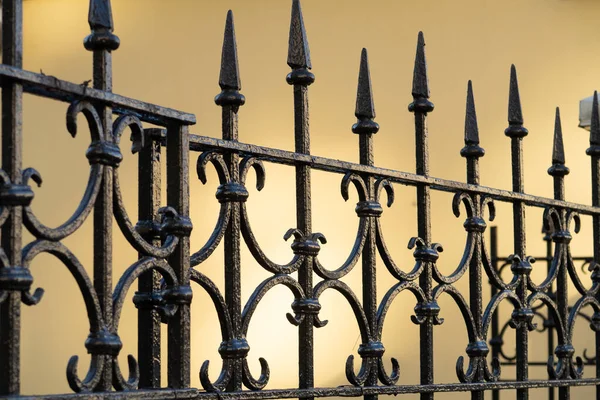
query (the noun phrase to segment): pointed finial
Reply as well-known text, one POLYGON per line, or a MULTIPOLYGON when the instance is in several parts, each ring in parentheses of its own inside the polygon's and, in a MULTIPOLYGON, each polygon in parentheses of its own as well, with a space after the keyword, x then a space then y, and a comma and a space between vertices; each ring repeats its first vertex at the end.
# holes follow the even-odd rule
POLYGON ((376 133, 379 129, 379 125, 373 121, 375 115, 369 67, 367 50, 363 47, 361 54, 361 58, 358 83, 355 115, 359 121, 351 127, 353 132, 358 134, 365 133, 369 134, 376 133))
POLYGON ((508 116, 508 120, 510 124, 515 124, 522 125, 524 121, 523 120, 519 91, 516 69, 514 63, 511 66, 509 101, 508 116))
POLYGON ((294 69, 301 68, 311 69, 310 53, 302 13, 300 2, 299 0, 293 0, 291 18, 289 39, 288 56, 287 62, 290 67, 294 69))
POLYGON ((519 90, 516 69, 514 64, 511 65, 510 85, 509 94, 508 117, 509 126, 505 131, 506 135, 512 138, 524 137, 528 134, 528 130, 522 126, 523 120, 519 90))
POLYGON ((241 85, 239 74, 239 70, 235 32, 233 17, 233 13, 230 9, 227 14, 222 51, 219 84, 222 90, 215 98, 215 103, 220 106, 242 106, 245 102, 245 97, 239 92, 241 85))
POLYGON ((231 10, 229 10, 227 16, 222 50, 221 65, 219 80, 219 84, 222 89, 228 89, 241 90, 241 84, 239 76, 239 71, 236 39, 233 18, 233 14, 231 10))
POLYGON ((562 130, 559 107, 556 107, 555 124, 553 145, 552 162, 554 164, 565 164, 565 159, 562 130))
POLYGON ((479 135, 474 100, 472 85, 472 81, 468 80, 468 85, 466 107, 465 130, 465 144, 479 144, 479 135))
POLYGON ((369 67, 367 49, 363 47, 361 54, 361 58, 359 74, 356 107, 355 114, 357 118, 369 118, 371 119, 375 117, 375 111, 374 107, 369 67))
POLYGON ((552 166, 548 170, 548 174, 552 176, 561 177, 567 175, 570 171, 565 165, 565 157, 563 139, 559 107, 556 107, 555 122, 554 136, 553 141, 552 162, 552 166))
POLYGON ((88 22, 92 33, 84 39, 84 44, 85 48, 90 51, 97 50, 105 50, 109 51, 116 50, 120 44, 119 38, 112 33, 114 28, 113 23, 111 4, 110 0, 90 0, 89 5, 88 22))
POLYGON ((414 112, 423 112, 425 113, 433 110, 434 106, 428 99, 430 95, 427 71, 427 65, 425 55, 425 44, 423 32, 419 32, 414 67, 413 80, 412 95, 415 101, 409 105, 409 111, 414 112))
POLYGON ((429 98, 430 94, 429 89, 429 85, 427 73, 427 67, 425 55, 425 44, 423 32, 418 32, 418 39, 414 69, 412 95, 416 98, 429 98))
POLYGON ((587 154, 591 156, 600 156, 600 119, 598 107, 598 96, 597 91, 594 91, 592 110, 590 132, 590 147, 586 151, 587 154))
POLYGON ((479 146, 479 136, 476 112, 472 85, 472 81, 470 79, 468 82, 466 106, 465 127, 465 137, 464 135, 465 147, 461 151, 461 156, 477 158, 482 157, 485 153, 484 149, 479 146))
POLYGON ((314 75, 309 71, 312 67, 310 57, 310 52, 300 4, 300 0, 293 0, 291 18, 289 40, 288 55, 287 64, 292 68, 292 72, 287 75, 286 80, 290 85, 300 85, 307 86, 313 83, 315 79, 314 75))

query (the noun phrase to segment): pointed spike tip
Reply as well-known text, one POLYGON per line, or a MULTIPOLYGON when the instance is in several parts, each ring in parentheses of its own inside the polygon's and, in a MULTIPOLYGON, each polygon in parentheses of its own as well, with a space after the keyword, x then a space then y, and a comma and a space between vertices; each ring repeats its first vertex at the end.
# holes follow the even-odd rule
POLYGON ((471 79, 468 82, 467 96, 466 107, 465 130, 465 145, 479 145, 479 136, 477 120, 474 99, 472 84, 471 79))
POLYGON ((300 0, 293 0, 291 18, 289 38, 288 57, 287 62, 290 67, 294 69, 304 68, 311 69, 312 67, 310 57, 310 52, 300 4, 300 0))
POLYGON ((508 120, 510 124, 521 125, 523 124, 523 119, 519 91, 516 68, 514 64, 512 64, 511 67, 510 84, 509 99, 508 116, 508 120))
POLYGON ((413 82, 412 94, 414 98, 429 98, 430 94, 425 53, 425 44, 423 32, 421 30, 418 35, 418 40, 414 67, 413 82))
POLYGON ((591 121, 590 134, 590 143, 593 145, 600 145, 600 117, 598 107, 598 95, 597 91, 594 91, 594 95, 593 100, 591 121))
POLYGON ((559 107, 556 107, 555 124, 553 145, 552 162, 554 164, 565 165, 565 157, 563 139, 559 107))
POLYGON ((92 30, 105 29, 109 31, 113 31, 113 20, 112 15, 111 4, 110 0, 90 0, 89 7, 88 21, 89 25, 92 30))
POLYGON ((228 89, 237 90, 241 90, 241 84, 239 74, 239 67, 237 53, 237 48, 234 24, 233 15, 232 11, 230 9, 227 14, 222 51, 220 75, 219 78, 219 85, 224 90, 228 89))
POLYGON ((358 84, 356 104, 355 114, 358 119, 371 119, 375 118, 375 110, 374 106, 371 81, 367 50, 363 47, 361 54, 361 60, 360 64, 358 84))

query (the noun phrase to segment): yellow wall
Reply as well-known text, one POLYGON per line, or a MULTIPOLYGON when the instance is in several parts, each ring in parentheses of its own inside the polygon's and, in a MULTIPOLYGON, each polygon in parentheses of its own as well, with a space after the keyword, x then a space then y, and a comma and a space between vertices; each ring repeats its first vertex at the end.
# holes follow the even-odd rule
MULTIPOLYGON (((379 132, 375 138, 376 165, 414 172, 414 120, 406 108, 411 99, 412 67, 418 30, 425 31, 432 100, 437 107, 430 117, 431 175, 464 181, 464 160, 458 155, 462 145, 466 80, 473 79, 481 140, 487 154, 481 161, 481 184, 510 190, 510 145, 505 135, 509 70, 511 62, 517 65, 526 127, 531 131, 524 144, 526 192, 551 197, 553 180, 546 174, 550 161, 555 106, 561 106, 567 162, 572 174, 567 177, 567 200, 589 204, 591 196, 587 133, 578 128, 578 100, 593 93, 600 64, 600 54, 596 40, 600 3, 592 0, 443 0, 424 2, 377 0, 302 0, 316 81, 310 88, 312 154, 358 162, 358 138, 351 133, 360 50, 368 47, 379 132)), ((293 150, 292 90, 285 82, 290 1, 113 0, 115 31, 123 45, 114 55, 114 92, 197 114, 198 122, 192 133, 220 137, 220 110, 215 105, 223 28, 227 9, 234 11, 245 106, 240 111, 240 141, 293 150)), ((22 393, 68 392, 64 371, 70 355, 79 354, 82 376, 88 360, 83 343, 88 333, 83 303, 67 270, 49 257, 40 257, 33 267, 34 283, 47 289, 40 305, 23 309, 22 393)), ((46 224, 57 226, 76 208, 87 180, 88 167, 84 153, 89 141, 84 129, 74 141, 64 127, 65 105, 27 96, 25 102, 25 167, 33 166, 43 174, 44 186, 36 191, 33 208, 46 224)), ((25 2, 24 68, 79 83, 91 78, 91 54, 83 49, 82 40, 88 33, 86 0, 30 0, 25 2)), ((293 298, 283 289, 275 289, 262 303, 249 330, 250 368, 258 374, 258 357, 266 357, 272 368, 270 388, 297 386, 297 330, 284 319, 293 298)), ((284 232, 295 225, 293 169, 268 164, 266 188, 259 194, 252 187, 248 206, 256 235, 271 258, 284 263, 290 256, 289 244, 280 239, 284 232)), ((328 236, 319 259, 332 269, 344 261, 353 241, 357 219, 353 210, 356 195, 346 204, 339 194, 340 176, 314 172, 314 229, 328 236)), ((330 319, 329 326, 316 331, 316 385, 325 386, 345 385, 344 361, 359 346, 358 331, 349 307, 340 296, 328 293, 323 296, 322 319, 330 319)), ((418 383, 418 328, 409 321, 415 299, 403 294, 391 308, 384 332, 386 366, 391 355, 400 360, 403 383, 418 383)), ((398 264, 408 271, 414 261, 405 244, 416 232, 415 190, 396 186, 397 201, 382 217, 388 245, 398 264)), ((206 295, 197 289, 193 306, 192 385, 199 386, 197 374, 204 359, 211 359, 211 377, 217 377, 219 365, 217 320, 206 295)), ((446 323, 435 329, 436 382, 457 382, 453 367, 467 344, 466 332, 456 307, 446 299, 440 303, 446 323)), ((445 245, 439 267, 448 274, 460 259, 464 243, 463 220, 453 217, 448 193, 433 196, 433 239, 445 245)), ((198 250, 212 231, 218 207, 214 194, 218 181, 212 172, 206 188, 194 177, 196 155, 192 155, 192 250, 198 250)), ((121 173, 129 215, 136 216, 136 157, 126 154, 121 173)), ((91 274, 91 222, 65 241, 91 274)), ((136 353, 135 308, 129 303, 121 320, 122 368, 127 353, 136 353)), ((267 276, 243 249, 243 300, 267 276)), ((115 227, 115 280, 137 257, 115 227)), ((528 211, 529 254, 545 254, 540 232, 541 210, 528 211)), ((511 253, 511 206, 498 204, 502 255, 511 253)), ((583 218, 583 230, 573 241, 574 254, 592 254, 590 219, 583 218)), ((222 255, 218 252, 199 268, 222 286, 222 255)), ((578 355, 586 345, 593 353, 593 337, 583 322, 578 325, 578 355)), ((378 270, 380 298, 394 282, 381 263, 378 270)), ((542 334, 532 341, 531 351, 544 361, 542 334)), ((345 280, 360 294, 359 266, 345 280)), ((530 368, 530 377, 545 378, 545 367, 530 368)), ((466 276, 458 285, 467 298, 466 276)), ((513 377, 514 369, 504 368, 504 378, 513 377)), ((592 389, 574 389, 574 393, 590 394, 592 389)), ((542 263, 535 276, 541 279, 545 267, 542 263)), ((543 396, 544 390, 531 391, 543 396)))

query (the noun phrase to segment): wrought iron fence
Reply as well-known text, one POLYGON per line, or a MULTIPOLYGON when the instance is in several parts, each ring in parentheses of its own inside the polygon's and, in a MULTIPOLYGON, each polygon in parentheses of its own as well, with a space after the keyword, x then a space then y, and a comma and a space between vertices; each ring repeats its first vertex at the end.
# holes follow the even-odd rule
MULTIPOLYGON (((517 356, 511 349, 507 349, 504 340, 511 326, 511 319, 500 323, 499 313, 497 312, 492 316, 491 327, 491 338, 489 342, 491 346, 491 354, 494 359, 498 359, 501 366, 515 366, 517 356)), ((545 333, 546 349, 547 347, 546 357, 553 357, 556 348, 555 337, 557 333, 555 321, 551 311, 545 307, 541 302, 530 308, 540 322, 536 323, 536 332, 545 333)), ((500 275, 512 265, 511 257, 500 257, 498 251, 499 244, 498 233, 498 227, 492 226, 490 230, 490 257, 493 269, 500 275)), ((554 263, 554 253, 557 249, 553 239, 552 232, 547 225, 543 230, 543 240, 546 245, 546 255, 534 257, 538 263, 542 262, 546 264, 548 276, 553 273, 554 263)), ((580 268, 583 273, 591 271, 590 267, 594 260, 593 257, 579 256, 570 256, 570 263, 580 263, 580 268)), ((588 354, 588 349, 584 349, 581 357, 580 366, 587 365, 592 366, 596 364, 596 359, 588 354)), ((591 323, 593 317, 580 308, 572 314, 572 318, 581 318, 591 323)), ((538 359, 530 360, 528 366, 549 368, 548 361, 538 359)), ((547 295, 556 302, 556 291, 552 282, 546 290, 547 295)), ((555 400, 556 388, 548 386, 548 400, 555 400)), ((500 400, 500 391, 494 390, 492 400, 500 400)), ((497 294, 498 290, 492 284, 491 289, 492 298, 497 294)), ((573 306, 567 305, 569 314, 573 313, 573 306)), ((561 394, 562 398, 566 395, 561 394)))
MULTIPOLYGON (((120 46, 118 37, 114 36, 110 0, 90 0, 89 22, 92 33, 84 40, 85 48, 93 53, 93 87, 22 70, 22 0, 4 0, 2 10, 2 131, 0 293, 0 394, 17 397, 20 392, 20 303, 32 306, 41 301, 43 289, 31 290, 34 279, 28 267, 38 254, 48 253, 60 260, 74 277, 85 302, 91 331, 84 343, 92 361, 83 379, 75 355, 67 364, 67 380, 76 397, 253 399, 298 397, 361 396, 372 399, 381 394, 420 393, 422 399, 433 399, 435 392, 471 392, 472 399, 483 399, 485 390, 515 389, 519 399, 526 399, 530 388, 558 387, 560 398, 568 398, 570 386, 600 385, 599 353, 595 353, 596 378, 582 378, 583 360, 574 358, 572 338, 576 317, 584 306, 594 310, 589 322, 596 335, 596 349, 600 346, 599 260, 600 252, 600 121, 595 94, 589 150, 592 163, 592 206, 566 202, 564 177, 567 173, 558 111, 550 176, 554 177, 554 199, 526 195, 523 180, 523 141, 528 132, 523 124, 516 70, 511 68, 507 135, 511 141, 513 191, 480 186, 478 161, 485 153, 480 145, 472 86, 469 82, 466 106, 465 145, 461 152, 467 163, 467 184, 429 176, 427 116, 432 113, 422 32, 418 37, 410 110, 415 116, 416 154, 415 174, 375 167, 372 138, 377 132, 366 49, 362 52, 353 132, 359 136, 360 164, 350 163, 311 155, 307 92, 314 79, 299 0, 293 0, 290 30, 287 81, 294 90, 295 153, 238 142, 238 111, 245 101, 240 84, 232 13, 227 15, 219 83, 222 89, 214 101, 222 108, 222 140, 187 133, 196 117, 112 93, 111 54, 120 46), (77 115, 84 115, 92 136, 86 155, 90 164, 90 174, 83 200, 70 218, 56 229, 42 224, 30 207, 34 196, 30 184, 41 184, 40 172, 22 166, 22 97, 25 92, 68 103, 66 127, 73 136, 78 132, 77 115), (259 377, 248 367, 246 334, 254 312, 266 293, 278 284, 287 287, 295 297, 287 320, 298 327, 299 387, 290 389, 270 388, 268 362, 262 358, 259 377), (292 166, 296 173, 297 226, 285 233, 285 239, 293 238, 289 263, 282 265, 269 259, 253 234, 247 213, 245 180, 252 169, 257 176, 257 189, 263 188, 266 162, 292 166), (352 184, 360 196, 355 210, 359 220, 358 234, 347 261, 335 270, 324 267, 317 256, 326 237, 312 231, 311 204, 311 170, 342 174, 341 193, 346 199, 352 184), (336 387, 314 387, 313 332, 327 323, 319 318, 320 296, 329 289, 339 292, 349 302, 360 329, 360 370, 356 373, 354 355, 349 355, 345 370, 349 384, 336 387), (414 294, 414 323, 420 326, 420 385, 405 385, 400 379, 398 361, 392 358, 390 371, 384 366, 382 332, 387 312, 397 295, 405 290, 414 294), (223 340, 218 350, 223 360, 218 379, 210 379, 208 361, 200 368, 201 389, 190 387, 190 307, 195 283, 208 292, 218 316, 223 340), (393 183, 417 188, 417 235, 408 243, 416 261, 411 271, 403 271, 390 256, 379 221, 383 190, 389 207, 394 201, 393 183), (468 336, 466 355, 457 361, 457 383, 435 384, 433 357, 434 327, 442 323, 437 299, 445 293, 459 306, 468 336), (464 205, 467 240, 462 260, 451 275, 445 275, 435 266, 442 246, 432 241, 430 201, 431 190, 454 193, 453 210, 458 218, 464 205), (200 153, 196 165, 198 178, 205 183, 207 164, 215 166, 220 182, 216 196, 221 206, 215 230, 201 250, 190 251, 189 153, 200 153), (514 253, 510 258, 512 280, 505 282, 493 266, 484 241, 486 221, 494 218, 494 200, 514 205, 514 253), (528 380, 528 341, 536 306, 544 303, 554 322, 559 341, 548 364, 548 380, 528 380), (540 285, 529 278, 532 267, 525 245, 525 206, 542 208, 555 249, 548 275, 540 285), (516 329, 516 380, 500 380, 500 361, 488 358, 491 322, 500 302, 512 304, 511 326, 516 329), (139 154, 139 222, 133 224, 124 207, 119 184, 120 140, 124 132, 131 132, 133 152, 139 154), (138 309, 138 358, 129 355, 129 374, 125 378, 117 357, 122 346, 118 332, 123 301, 137 279, 139 285, 133 301, 138 309), (591 282, 586 284, 577 273, 569 247, 571 229, 578 230, 580 214, 593 216, 593 254, 591 282), (240 293, 240 250, 243 241, 261 267, 273 274, 255 289, 244 305, 240 293), (92 277, 61 240, 76 232, 88 217, 94 220, 92 277), (113 285, 112 262, 112 218, 140 256, 113 285), (210 257, 221 241, 225 251, 225 286, 223 292, 196 267, 210 257), (377 301, 375 268, 377 253, 397 282, 377 301), (168 324, 168 388, 160 388, 160 323, 168 324), (362 300, 341 279, 362 260, 362 300), (166 154, 167 206, 160 205, 161 157, 164 146, 166 154), (496 292, 488 304, 482 304, 483 276, 489 279, 496 292), (574 284, 580 299, 569 309, 568 281, 574 284), (470 282, 465 296, 454 285, 460 278, 470 282), (23 226, 36 238, 23 247, 23 226), (143 122, 164 127, 144 129, 143 122), (555 281, 555 299, 548 294, 555 281)), ((64 395, 41 396, 60 399, 64 395)))

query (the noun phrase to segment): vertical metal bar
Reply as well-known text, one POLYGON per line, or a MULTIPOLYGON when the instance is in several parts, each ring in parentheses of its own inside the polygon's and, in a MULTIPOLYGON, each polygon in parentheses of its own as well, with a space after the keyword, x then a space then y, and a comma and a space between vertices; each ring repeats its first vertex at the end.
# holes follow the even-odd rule
MULTIPOLYGON (((523 150, 522 139, 529 133, 523 126, 523 120, 519 95, 516 70, 513 64, 511 71, 508 120, 509 126, 504 133, 511 138, 512 191, 519 193, 524 193, 523 170, 523 150)), ((525 210, 525 204, 521 201, 514 201, 513 208, 514 254, 519 257, 518 266, 516 259, 513 263, 513 272, 520 275, 522 279, 517 288, 516 293, 525 308, 527 297, 527 281, 531 266, 526 260, 525 210)), ((519 321, 516 334, 517 362, 516 374, 518 381, 528 381, 528 323, 523 312, 519 317, 524 316, 519 321)), ((528 400, 528 389, 517 389, 517 400, 528 400)))
MULTIPOLYGON (((20 390, 20 328, 21 294, 18 290, 9 291, 7 298, 0 306, 0 394, 18 394, 20 390)), ((22 84, 4 81, 2 87, 2 168, 9 176, 13 185, 21 185, 22 151, 22 84)), ((22 0, 5 0, 2 9, 2 63, 19 68, 22 68, 22 0)), ((2 247, 12 266, 18 268, 21 264, 22 226, 22 207, 18 205, 13 205, 8 218, 2 227, 1 241, 2 247)))
MULTIPOLYGON (((308 86, 314 82, 314 75, 309 71, 311 68, 310 53, 299 0, 293 0, 290 28, 288 58, 287 63, 293 69, 286 77, 288 84, 293 85, 294 103, 295 152, 303 154, 310 154, 310 142, 308 96, 308 86)), ((314 388, 314 354, 313 333, 314 315, 306 312, 299 328, 299 388, 314 388)), ((297 227, 307 239, 312 234, 311 178, 311 169, 309 165, 296 165, 296 191, 297 227)), ((307 299, 313 297, 313 256, 307 255, 299 269, 298 278, 307 299)), ((304 399, 312 399, 311 396, 304 399)))
POLYGON ((180 286, 177 292, 179 305, 176 314, 170 318, 168 326, 168 385, 172 388, 187 388, 190 384, 190 305, 192 294, 190 283, 190 270, 189 233, 191 226, 189 219, 189 139, 187 126, 180 125, 172 121, 167 128, 167 199, 168 205, 174 208, 179 215, 179 218, 188 222, 187 233, 179 232, 179 244, 169 258, 169 263, 176 273, 180 286))
MULTIPOLYGON (((245 201, 248 193, 239 183, 239 154, 234 152, 228 152, 223 155, 230 174, 230 188, 224 190, 229 192, 221 201, 231 201, 230 221, 227 227, 224 239, 225 271, 225 297, 232 324, 233 336, 235 340, 242 340, 241 326, 242 322, 241 311, 241 285, 240 232, 241 206, 240 201, 245 201)), ((231 9, 227 15, 222 54, 222 58, 219 84, 222 90, 215 100, 216 104, 222 106, 222 136, 224 140, 238 141, 238 111, 240 106, 244 104, 246 98, 238 92, 241 88, 239 73, 233 16, 231 9)), ((234 354, 232 377, 227 387, 227 391, 242 391, 242 363, 241 352, 234 354)))
MULTIPOLYGON (((374 177, 364 173, 362 177, 366 185, 367 197, 364 203, 359 202, 357 206, 357 212, 362 219, 365 215, 369 222, 364 246, 362 252, 362 275, 363 307, 371 333, 377 331, 377 310, 376 273, 376 219, 381 215, 382 209, 375 197, 374 177)), ((379 125, 373 121, 375 114, 372 92, 367 50, 362 48, 355 115, 359 121, 352 126, 352 131, 359 135, 359 156, 361 165, 374 166, 373 135, 379 131, 379 125)), ((369 374, 365 382, 365 386, 376 386, 378 382, 377 360, 372 359, 369 374)), ((364 395, 365 400, 376 400, 378 395, 364 395)))
MULTIPOLYGON (((548 356, 553 355, 555 346, 554 339, 554 334, 555 322, 551 316, 549 312, 547 318, 545 322, 547 325, 547 341, 548 339, 547 348, 548 356)), ((550 273, 552 262, 552 249, 551 232, 547 231, 543 239, 546 243, 546 256, 547 272, 550 273)), ((553 387, 548 387, 548 400, 555 400, 555 391, 553 387)), ((553 285, 549 285, 548 294, 551 298, 555 299, 555 294, 553 290, 553 285)))
MULTIPOLYGON (((592 205, 596 207, 600 207, 600 119, 598 107, 598 95, 595 90, 593 101, 590 136, 590 146, 586 152, 591 158, 592 192, 592 205)), ((593 224, 593 249, 594 257, 593 261, 596 266, 600 263, 600 215, 594 214, 592 218, 593 224)), ((596 348, 596 377, 600 378, 600 350, 600 331, 596 330, 595 334, 596 348)), ((600 400, 600 385, 596 385, 596 399, 600 400)), ((597 284, 598 274, 596 270, 592 276, 593 282, 597 284)), ((596 312, 593 317, 593 321, 597 324, 598 317, 596 312)), ((600 294, 596 294, 596 298, 600 301, 600 294)))
MULTIPOLYGON (((491 327, 492 333, 490 342, 492 359, 497 359, 500 355, 500 349, 502 345, 502 340, 499 335, 499 309, 492 316, 491 327)), ((494 271, 499 272, 498 245, 498 227, 493 225, 490 229, 490 251, 491 265, 494 271)), ((500 400, 500 390, 494 389, 496 390, 492 390, 492 400, 500 400)), ((491 299, 497 294, 498 290, 490 281, 491 295, 491 299)))
MULTIPOLYGON (((425 45, 423 33, 419 31, 415 63, 412 94, 414 101, 409 106, 409 111, 414 112, 415 118, 416 150, 416 173, 425 176, 429 176, 428 132, 427 125, 427 113, 433 111, 434 106, 429 100, 429 91, 425 53, 425 45)), ((434 380, 433 345, 433 318, 429 317, 420 325, 420 376, 421 384, 433 384, 434 380)), ((418 235, 429 247, 431 240, 430 186, 426 185, 417 185, 417 207, 418 235)), ((419 277, 419 284, 425 295, 428 302, 432 301, 432 268, 430 263, 426 263, 424 269, 419 277)), ((435 397, 433 393, 422 393, 420 397, 423 400, 431 400, 435 397)))
MULTIPOLYGON (((559 108, 557 106, 556 113, 554 139, 553 143, 552 164, 548 171, 549 175, 553 176, 554 186, 554 198, 558 200, 565 200, 565 188, 564 177, 569 173, 569 169, 565 165, 565 158, 561 125, 559 108)), ((556 299, 558 310, 563 326, 566 328, 568 324, 569 309, 568 286, 569 284, 567 266, 565 262, 561 262, 559 268, 557 278, 556 299)), ((559 399, 564 400, 570 399, 570 387, 560 387, 558 391, 559 399)), ((556 232, 562 227, 554 227, 552 234, 552 239, 567 235, 569 227, 565 226, 561 228, 567 232, 556 232)), ((553 351, 553 338, 552 325, 549 328, 549 350, 553 351)), ((548 269, 550 269, 551 261, 551 251, 552 245, 549 240, 547 247, 549 253, 548 264, 548 269)), ((566 223, 566 210, 560 210, 561 220, 566 223)), ((554 391, 550 388, 549 397, 554 398, 554 391)), ((565 247, 569 245, 558 242, 556 245, 565 247)), ((563 345, 566 343, 558 343, 563 345)))
MULTIPOLYGON (((113 168, 108 162, 104 169, 102 184, 94 208, 93 222, 94 226, 93 244, 94 252, 94 285, 100 304, 104 321, 107 327, 112 327, 112 293, 113 289, 112 278, 112 241, 113 205, 113 168)), ((92 33, 85 39, 84 44, 86 49, 93 52, 93 88, 108 92, 112 92, 112 51, 117 49, 120 43, 118 38, 112 34, 113 24, 110 0, 90 0, 88 20, 92 33)), ((102 123, 105 146, 101 151, 108 151, 113 142, 112 127, 112 109, 103 105, 96 105, 102 123)), ((96 390, 101 391, 109 391, 112 387, 112 356, 104 354, 105 360, 102 376, 96 390)))
MULTIPOLYGON (((139 276, 138 291, 134 298, 138 311, 138 357, 140 378, 139 383, 139 388, 159 388, 161 384, 161 320, 160 316, 153 306, 153 296, 159 292, 161 287, 160 274, 155 271, 149 271, 139 276), (140 296, 144 296, 144 302, 136 301, 140 296)), ((160 161, 161 149, 161 129, 147 129, 143 132, 146 137, 145 146, 139 151, 138 168, 138 212, 140 221, 136 228, 147 241, 158 247, 161 243, 159 232, 159 216, 158 212, 161 202, 161 165, 160 161)), ((139 257, 145 257, 140 252, 139 257)))
MULTIPOLYGON (((479 173, 479 158, 485 154, 484 149, 479 146, 479 135, 471 80, 468 83, 467 96, 465 126, 465 146, 461 151, 461 155, 467 159, 467 183, 475 185, 479 185, 480 178, 479 173)), ((469 266, 469 289, 470 307, 477 334, 481 336, 483 314, 481 260, 482 249, 480 248, 481 238, 476 243, 469 266)), ((483 232, 479 230, 481 226, 485 227, 482 217, 483 210, 481 210, 480 201, 481 195, 472 193, 471 197, 475 208, 475 216, 464 225, 470 235, 474 233, 479 236, 483 235, 483 232)), ((471 391, 471 398, 474 400, 483 400, 484 396, 484 391, 471 391)), ((476 377, 476 381, 484 381, 482 369, 479 369, 479 376, 476 377)), ((483 341, 482 337, 476 339, 483 341)))

